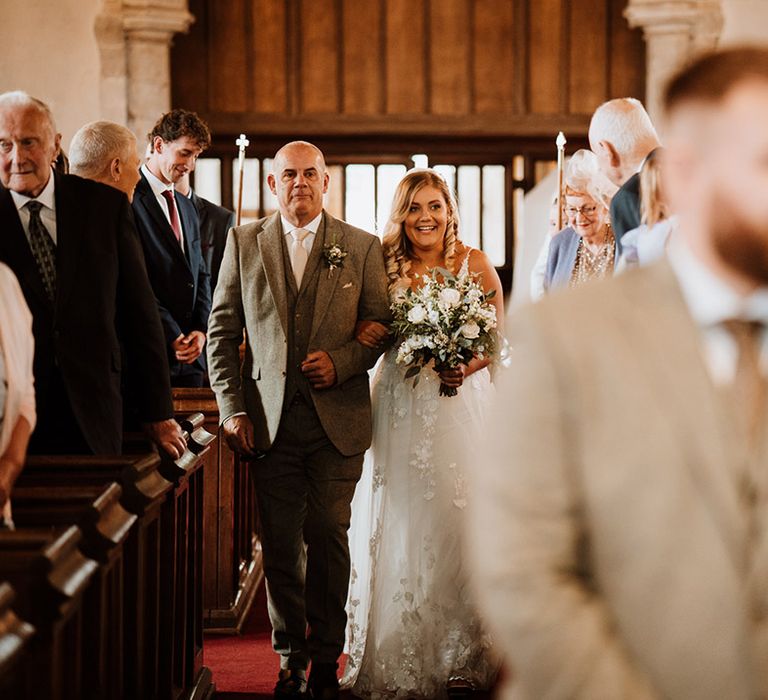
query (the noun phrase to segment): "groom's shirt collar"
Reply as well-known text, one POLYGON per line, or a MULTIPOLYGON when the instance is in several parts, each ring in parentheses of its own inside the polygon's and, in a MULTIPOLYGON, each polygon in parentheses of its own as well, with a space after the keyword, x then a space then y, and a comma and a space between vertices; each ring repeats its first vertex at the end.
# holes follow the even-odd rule
POLYGON ((323 213, 321 210, 320 214, 306 225, 302 227, 297 227, 290 222, 281 214, 280 218, 283 232, 286 235, 290 234, 294 231, 300 229, 306 230, 310 232, 310 234, 307 238, 313 241, 322 221, 323 213))

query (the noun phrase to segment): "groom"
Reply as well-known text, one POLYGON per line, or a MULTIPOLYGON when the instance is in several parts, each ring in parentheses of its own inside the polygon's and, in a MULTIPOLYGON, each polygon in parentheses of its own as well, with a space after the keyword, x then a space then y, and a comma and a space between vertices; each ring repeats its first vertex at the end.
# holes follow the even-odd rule
POLYGON ((273 646, 282 661, 274 698, 304 697, 308 687, 312 697, 327 700, 338 697, 337 660, 343 649, 346 621, 345 606, 350 574, 348 539, 351 500, 362 469, 363 455, 371 441, 371 410, 367 371, 381 352, 365 348, 354 339, 357 320, 388 321, 387 279, 379 239, 323 212, 323 196, 330 182, 322 152, 310 143, 293 141, 277 151, 268 183, 279 204, 279 213, 232 230, 227 241, 209 323, 208 358, 211 386, 215 392, 228 445, 243 456, 251 458, 257 493, 273 646), (241 372, 239 350, 245 329, 247 341, 241 372), (305 674, 310 661, 312 666, 308 684, 305 674))

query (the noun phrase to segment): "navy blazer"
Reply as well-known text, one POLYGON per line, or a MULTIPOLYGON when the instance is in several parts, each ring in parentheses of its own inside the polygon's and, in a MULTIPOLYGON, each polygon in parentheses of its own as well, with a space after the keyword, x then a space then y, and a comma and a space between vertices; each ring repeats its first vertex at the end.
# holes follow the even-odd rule
MULTIPOLYGON (((568 286, 575 265, 581 237, 570 225, 558 233, 551 240, 544 283, 544 288, 548 292, 555 288, 568 286)), ((618 264, 620 256, 619 246, 616 244, 614 266, 618 264)))
MULTIPOLYGON (((176 360, 172 343, 181 334, 185 335, 194 330, 206 333, 211 306, 211 295, 209 275, 201 249, 199 221, 195 207, 189 199, 177 193, 175 197, 183 231, 185 247, 183 251, 143 172, 133 197, 133 209, 143 248, 149 276, 157 301, 165 336, 171 377, 186 372, 183 365, 176 360)), ((190 366, 200 372, 205 372, 205 352, 190 366)))
POLYGON ((210 276, 211 297, 218 279, 218 275, 229 230, 235 226, 235 213, 199 196, 192 190, 189 198, 195 206, 199 217, 202 253, 207 265, 210 276))
POLYGON ((52 390, 56 374, 64 381, 74 416, 90 449, 97 454, 117 454, 121 450, 123 426, 121 384, 131 387, 141 421, 152 422, 173 417, 167 362, 163 350, 163 335, 127 196, 116 189, 75 176, 55 174, 57 292, 54 305, 49 301, 10 192, 0 185, 0 259, 15 272, 33 317, 35 390, 39 413, 44 413, 53 400, 52 390))

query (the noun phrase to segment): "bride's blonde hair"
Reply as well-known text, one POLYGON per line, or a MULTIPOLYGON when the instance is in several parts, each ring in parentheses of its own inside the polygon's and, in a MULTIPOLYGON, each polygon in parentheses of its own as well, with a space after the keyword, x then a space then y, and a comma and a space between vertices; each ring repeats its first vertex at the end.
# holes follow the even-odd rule
POLYGON ((425 186, 432 186, 439 190, 445 202, 447 210, 447 224, 443 242, 445 267, 455 273, 456 249, 460 243, 458 207, 451 191, 444 179, 433 169, 415 169, 408 172, 399 183, 394 196, 390 216, 384 230, 382 243, 385 260, 385 267, 389 282, 388 288, 391 293, 399 287, 406 287, 410 285, 408 275, 414 255, 412 246, 405 232, 404 223, 417 192, 425 186))

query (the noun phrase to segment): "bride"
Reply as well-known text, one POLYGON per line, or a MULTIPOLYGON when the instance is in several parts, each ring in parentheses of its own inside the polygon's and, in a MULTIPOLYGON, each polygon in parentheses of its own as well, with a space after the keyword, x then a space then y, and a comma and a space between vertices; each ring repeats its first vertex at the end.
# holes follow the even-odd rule
MULTIPOLYGON (((353 568, 348 605, 348 660, 342 684, 362 698, 413 698, 468 697, 474 688, 489 688, 498 668, 490 653, 490 642, 477 617, 467 582, 461 536, 463 511, 466 505, 465 472, 473 467, 471 450, 478 445, 492 389, 488 358, 438 374, 430 369, 422 371, 418 385, 404 378, 405 368, 395 364, 396 348, 388 350, 379 368, 373 391, 374 421, 373 445, 353 502, 350 541, 353 568), (460 389, 456 397, 438 397, 440 382, 460 389)), ((390 296, 393 300, 401 289, 420 285, 420 277, 437 267, 477 273, 486 291, 494 290, 497 319, 503 320, 503 291, 496 271, 484 253, 466 246, 459 239, 457 206, 444 180, 433 170, 413 170, 399 182, 383 241, 390 296)), ((387 327, 366 321, 358 328, 358 340, 365 345, 381 345, 387 337, 387 327)))

